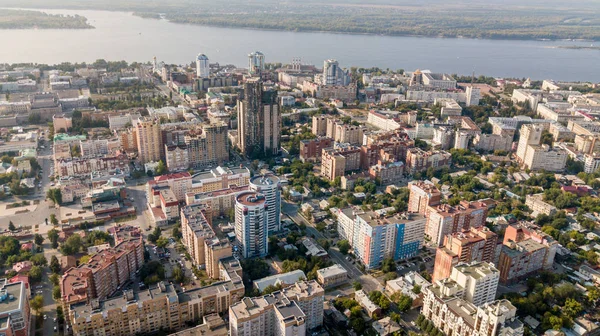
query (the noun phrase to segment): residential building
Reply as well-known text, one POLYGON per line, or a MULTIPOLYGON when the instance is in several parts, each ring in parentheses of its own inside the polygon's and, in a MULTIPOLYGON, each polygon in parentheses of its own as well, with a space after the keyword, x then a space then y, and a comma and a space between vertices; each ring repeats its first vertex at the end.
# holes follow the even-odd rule
POLYGON ((347 283, 349 279, 348 277, 348 273, 340 264, 335 264, 329 267, 317 270, 317 281, 325 288, 337 286, 341 284, 347 283))
POLYGON ((244 86, 244 94, 243 99, 238 101, 238 145, 244 155, 251 157, 266 155, 270 156, 279 153, 280 145, 281 112, 278 103, 276 91, 264 91, 262 81, 258 78, 252 78, 247 80, 244 86))
POLYGON ((527 152, 530 145, 538 145, 540 144, 542 132, 544 129, 541 125, 535 124, 526 124, 520 127, 520 136, 516 154, 517 158, 520 162, 524 162, 526 158, 527 152))
POLYGON ((165 149, 166 167, 170 172, 174 172, 187 170, 190 166, 189 153, 188 149, 186 145, 165 145, 164 151, 165 149))
POLYGON ((299 282, 294 285, 268 295, 254 298, 246 297, 242 301, 232 305, 229 309, 229 330, 231 336, 260 336, 264 335, 269 336, 279 335, 284 336, 302 336, 307 335, 307 331, 317 328, 323 324, 323 304, 325 291, 315 280, 299 282))
POLYGON ((455 139, 455 131, 453 127, 442 126, 434 128, 433 133, 433 137, 432 142, 442 150, 447 150, 453 147, 455 139))
POLYGON ((138 153, 138 160, 143 164, 148 162, 159 161, 161 160, 161 155, 162 139, 160 129, 159 121, 153 118, 146 117, 144 118, 140 118, 136 123, 135 130, 138 153))
POLYGON ((600 155, 596 154, 585 154, 584 157, 584 171, 589 174, 594 173, 600 169, 600 155))
POLYGON ((55 133, 63 133, 68 131, 72 126, 72 118, 68 117, 67 117, 63 114, 59 114, 61 115, 55 115, 52 117, 52 121, 55 133))
POLYGON ((211 210, 202 204, 195 204, 182 207, 180 216, 181 220, 181 228, 183 244, 186 248, 191 257, 193 263, 199 266, 206 264, 206 256, 205 241, 211 240, 217 237, 207 218, 212 218, 205 213, 211 210))
POLYGON ((474 138, 473 142, 475 149, 482 151, 494 151, 498 150, 503 151, 510 151, 512 147, 512 137, 494 134, 479 134, 474 138))
POLYGON ((235 186, 230 188, 207 192, 197 193, 192 192, 186 193, 186 205, 199 204, 203 204, 212 210, 210 212, 213 217, 227 215, 229 211, 235 207, 235 197, 241 192, 248 190, 248 186, 241 186, 239 187, 235 186))
POLYGON ((127 114, 113 115, 108 116, 109 126, 110 130, 119 130, 127 128, 129 126, 133 126, 134 120, 139 120, 142 116, 138 113, 125 113, 127 114))
POLYGON ((168 335, 170 336, 228 336, 228 330, 226 322, 217 314, 211 314, 203 316, 203 323, 194 327, 185 329, 181 331, 174 333, 168 335))
POLYGON ((414 271, 410 271, 403 276, 392 280, 388 280, 385 285, 385 290, 387 294, 392 296, 397 293, 399 293, 410 297, 413 301, 412 307, 414 308, 422 306, 422 300, 423 298, 422 289, 428 286, 431 286, 431 283, 421 276, 418 272, 414 271), (416 288, 420 288, 421 292, 415 290, 416 288))
POLYGON ((126 336, 138 334, 151 334, 163 330, 178 330, 187 328, 187 324, 201 319, 207 315, 226 312, 230 306, 241 299, 244 293, 244 288, 241 279, 236 279, 217 282, 205 287, 201 287, 177 293, 171 284, 161 282, 155 287, 137 292, 130 290, 125 290, 122 295, 104 301, 94 300, 89 303, 71 304, 67 309, 72 330, 74 335, 89 336, 100 334, 107 336, 126 336))
POLYGON ((327 127, 326 136, 333 139, 339 143, 347 143, 355 145, 359 145, 362 144, 363 134, 365 130, 364 126, 359 126, 350 124, 346 124, 340 120, 332 118, 327 118, 327 127))
POLYGON ((382 130, 387 131, 391 131, 399 129, 403 125, 411 125, 411 126, 416 124, 416 112, 412 111, 404 113, 395 111, 379 111, 371 110, 367 117, 367 123, 382 130))
POLYGON ((370 300, 368 296, 364 291, 364 290, 361 289, 357 291, 356 290, 354 298, 359 304, 367 313, 369 317, 377 316, 381 314, 381 308, 370 300))
POLYGON ((264 71, 265 67, 264 55, 261 51, 257 51, 250 53, 248 56, 248 68, 249 74, 254 76, 256 75, 260 76, 263 71, 264 71))
POLYGON ((0 325, 0 334, 8 336, 29 336, 31 332, 31 320, 28 287, 28 283, 21 281, 11 282, 6 278, 0 281, 0 319, 2 322, 0 325))
POLYGON ((192 189, 192 176, 187 172, 181 172, 179 173, 167 174, 159 176, 155 176, 152 180, 148 181, 146 185, 146 197, 150 205, 154 207, 158 205, 158 200, 159 190, 166 188, 171 190, 179 202, 185 201, 186 193, 192 189))
POLYGON ((211 239, 205 239, 204 242, 205 258, 204 262, 206 271, 209 278, 213 279, 217 279, 221 278, 221 269, 220 262, 233 256, 232 246, 226 238, 221 240, 215 237, 211 239))
POLYGON ((192 183, 191 187, 188 191, 196 193, 207 192, 242 186, 246 186, 249 184, 250 176, 250 172, 248 168, 242 167, 234 168, 223 167, 219 166, 207 172, 196 173, 192 178, 192 183))
POLYGON ((350 146, 343 148, 334 148, 322 150, 321 167, 321 175, 332 181, 334 181, 336 177, 340 177, 346 174, 347 172, 360 169, 361 155, 360 156, 361 150, 357 147, 350 146))
POLYGON ((265 213, 267 217, 267 237, 281 230, 281 188, 280 179, 274 175, 270 174, 268 175, 257 175, 250 179, 248 189, 257 193, 264 195, 266 202, 266 206, 265 213))
POLYGON ((474 202, 462 201, 456 206, 451 206, 447 204, 443 204, 435 206, 428 206, 427 224, 425 230, 425 235, 434 246, 441 246, 444 241, 445 236, 457 232, 468 230, 472 227, 479 227, 484 225, 487 216, 488 206, 484 202, 476 201, 474 202))
POLYGON ((344 239, 348 241, 352 247, 354 242, 355 218, 355 210, 350 207, 346 207, 348 208, 338 209, 336 214, 338 223, 337 229, 340 239, 344 239))
POLYGON ((130 161, 126 155, 120 154, 121 155, 98 157, 94 157, 86 158, 82 157, 59 159, 55 160, 55 168, 56 172, 59 177, 84 177, 89 178, 92 173, 98 174, 100 173, 107 174, 115 172, 121 174, 129 175, 130 169, 130 161))
POLYGON ((558 243, 551 237, 543 232, 528 228, 522 225, 509 225, 506 229, 503 245, 500 252, 497 267, 500 272, 500 282, 504 284, 511 284, 542 269, 551 269, 553 265, 556 252, 558 248, 558 243))
POLYGON ((109 141, 100 139, 101 140, 92 140, 80 141, 79 145, 80 147, 80 153, 82 157, 88 157, 103 156, 109 154, 109 141))
POLYGON ((426 216, 428 212, 427 211, 428 206, 436 206, 440 204, 441 200, 441 193, 433 183, 429 181, 411 181, 408 186, 410 191, 408 206, 408 211, 414 213, 418 213, 426 216))
POLYGON ((527 148, 526 154, 523 161, 523 168, 536 171, 537 170, 543 170, 551 172, 560 172, 565 170, 568 155, 569 155, 567 151, 558 147, 551 147, 544 144, 542 145, 529 145, 527 148))
POLYGON ((311 129, 312 133, 319 137, 325 136, 327 133, 327 121, 329 117, 325 115, 317 115, 312 117, 312 127, 311 129))
POLYGON ((436 99, 435 104, 441 106, 441 117, 454 116, 460 116, 462 113, 462 107, 453 99, 436 99))
POLYGON ((480 227, 473 227, 466 231, 453 233, 446 236, 443 247, 438 247, 436 251, 434 269, 432 277, 433 282, 449 277, 453 267, 459 263, 484 262, 493 262, 497 246, 497 235, 486 227, 482 226, 480 227))
POLYGON ((265 196, 257 192, 249 191, 241 193, 236 196, 235 217, 235 230, 236 238, 241 245, 241 253, 244 258, 263 257, 268 254, 268 205, 265 196))
MULTIPOLYGON (((462 293, 461 298, 477 306, 492 302, 495 300, 499 279, 499 271, 494 267, 493 263, 487 262, 473 262, 469 264, 460 263, 452 268, 452 271, 448 280, 453 282, 461 288, 462 293)), ((449 281, 441 281, 446 283, 449 281)))
POLYGON ((430 320, 436 328, 440 329, 445 335, 452 336, 462 336, 467 335, 478 336, 501 335, 521 336, 524 332, 523 324, 516 318, 516 308, 507 300, 498 300, 479 307, 461 298, 454 295, 447 295, 439 284, 435 284, 424 289, 423 307, 421 311, 427 320, 430 320))
POLYGON ((204 168, 214 166, 221 165, 229 161, 229 143, 227 137, 228 125, 222 122, 202 125, 202 132, 190 131, 185 132, 184 141, 188 151, 189 166, 193 168, 204 168))
POLYGON ((322 78, 322 85, 327 86, 347 86, 350 82, 350 76, 348 71, 343 69, 339 67, 338 61, 333 59, 325 60, 324 63, 322 78))
POLYGON ((380 163, 369 168, 369 175, 371 179, 375 181, 379 181, 380 184, 385 185, 394 184, 400 182, 404 177, 404 163, 400 161, 396 162, 386 163, 380 163))
POLYGON ((196 76, 200 78, 206 78, 210 76, 210 71, 209 60, 207 56, 203 54, 198 54, 196 58, 196 76))
POLYGON ((416 256, 423 243, 426 218, 419 214, 398 214, 393 216, 385 217, 381 213, 373 212, 360 213, 356 215, 354 224, 353 251, 357 258, 364 264, 367 269, 372 269, 377 268, 382 264, 384 259, 391 258, 395 260, 406 259, 416 256))
POLYGON ((407 153, 406 158, 406 164, 405 168, 407 172, 412 173, 424 171, 431 167, 435 170, 440 169, 444 167, 449 167, 451 162, 451 154, 447 152, 443 151, 425 151, 419 148, 410 148, 407 153))
POLYGON ((532 215, 536 218, 538 214, 544 214, 550 216, 556 215, 557 208, 550 204, 543 201, 544 193, 538 193, 540 194, 526 195, 526 200, 525 204, 533 211, 532 215))
POLYGON ((136 272, 141 268, 144 262, 144 244, 141 236, 117 243, 113 248, 107 249, 93 255, 88 262, 80 265, 79 267, 66 270, 60 281, 61 290, 63 303, 67 312, 70 305, 83 302, 89 303, 96 299, 103 300, 110 296, 123 286, 126 282, 135 277, 136 272))
POLYGON ((322 151, 333 147, 335 142, 333 139, 326 137, 319 137, 315 139, 304 140, 300 141, 300 159, 304 162, 320 162, 322 157, 322 151))

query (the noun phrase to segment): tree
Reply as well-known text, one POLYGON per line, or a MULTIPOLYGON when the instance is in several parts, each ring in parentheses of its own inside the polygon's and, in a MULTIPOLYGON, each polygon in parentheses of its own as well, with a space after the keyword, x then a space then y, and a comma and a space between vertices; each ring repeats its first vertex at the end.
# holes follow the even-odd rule
POLYGON ((172 275, 175 282, 179 283, 183 283, 185 279, 185 275, 183 271, 180 266, 175 266, 172 271, 172 275))
POLYGON ((52 229, 48 231, 47 235, 52 244, 52 248, 57 248, 58 246, 58 242, 59 234, 58 230, 54 229, 52 229))
POLYGON ((157 225, 153 231, 152 233, 148 235, 148 240, 153 243, 156 243, 159 238, 160 238, 162 231, 157 225))
POLYGON ((16 229, 16 228, 13 222, 11 220, 9 223, 8 229, 11 231, 15 231, 16 229))
POLYGON ((358 281, 354 281, 353 283, 353 287, 355 291, 361 290, 362 288, 362 284, 358 281))
POLYGON ((53 255, 51 258, 50 266, 49 266, 52 273, 57 274, 59 273, 61 269, 60 264, 57 257, 53 255))
POLYGON ((177 240, 182 238, 182 234, 180 229, 177 227, 175 227, 172 231, 172 237, 177 240))
POLYGON ((43 275, 42 268, 38 266, 33 266, 30 270, 28 276, 29 274, 29 277, 32 282, 37 282, 41 280, 43 275))
POLYGON ((409 310, 412 306, 413 301, 411 297, 408 296, 403 294, 402 296, 401 294, 396 303, 400 311, 405 312, 409 310))
POLYGON ((351 247, 348 241, 349 240, 339 240, 337 244, 339 249, 342 254, 346 255, 350 249, 351 247))
POLYGON ((53 297, 56 301, 57 300, 61 298, 61 291, 60 286, 54 286, 53 289, 53 297))
POLYGON ((62 194, 60 189, 58 188, 50 188, 47 192, 46 197, 51 200, 57 205, 61 205, 62 203, 62 194))
POLYGON ((41 246, 43 244, 44 238, 43 236, 39 234, 35 234, 34 237, 34 241, 37 246, 41 246))
POLYGON ((163 161, 161 160, 160 160, 155 170, 156 175, 163 175, 167 173, 167 169, 163 161))
POLYGON ((47 260, 42 253, 40 253, 33 255, 30 259, 30 260, 34 265, 41 266, 46 266, 47 264, 47 260))
POLYGON ((58 274, 53 273, 49 278, 51 283, 54 285, 52 286, 58 286, 59 284, 60 279, 58 274))
POLYGON ((583 310, 581 303, 576 300, 571 298, 567 298, 564 305, 563 310, 567 316, 568 316, 572 319, 578 316, 583 310))
POLYGON ((61 248, 61 252, 65 255, 72 255, 78 253, 83 245, 82 242, 81 236, 78 234, 73 234, 68 238, 62 246, 61 248))
POLYGON ((161 236, 156 242, 156 246, 160 248, 164 248, 165 247, 169 244, 169 240, 166 238, 161 236))
POLYGON ((414 285, 412 289, 412 292, 418 295, 419 294, 421 293, 421 286, 419 285, 414 285))
POLYGON ((30 300, 30 306, 36 313, 36 315, 40 315, 44 305, 44 301, 43 296, 39 295, 36 295, 35 297, 30 300))
POLYGON ((50 217, 50 221, 52 225, 56 226, 58 225, 58 221, 56 216, 55 214, 51 214, 50 217))

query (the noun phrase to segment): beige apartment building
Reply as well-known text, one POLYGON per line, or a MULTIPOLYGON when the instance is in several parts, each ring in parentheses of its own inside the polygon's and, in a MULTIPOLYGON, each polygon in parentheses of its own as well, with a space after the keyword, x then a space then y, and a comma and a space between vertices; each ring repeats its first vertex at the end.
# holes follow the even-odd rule
POLYGON ((162 138, 161 134, 159 121, 153 118, 146 117, 138 119, 135 128, 136 140, 138 152, 138 161, 143 164, 150 162, 157 161, 161 159, 162 138))
POLYGON ((534 171, 539 170, 543 170, 551 172, 560 172, 565 170, 568 155, 567 151, 561 148, 555 147, 553 148, 544 144, 542 145, 529 145, 523 162, 523 167, 534 171))
POLYGON ((535 216, 538 214, 545 214, 549 216, 553 216, 557 212, 557 208, 550 204, 543 201, 543 195, 541 192, 540 194, 526 195, 526 200, 525 204, 534 212, 535 216))
POLYGON ((325 149, 322 151, 321 168, 321 175, 332 181, 337 177, 341 177, 347 172, 360 169, 360 148, 351 146, 346 148, 340 149, 341 148, 325 149))
POLYGON ((305 335, 306 331, 314 329, 323 324, 323 304, 325 290, 316 282, 316 280, 298 282, 291 286, 263 297, 251 298, 245 298, 229 308, 230 328, 230 336, 237 336, 290 335, 305 335))

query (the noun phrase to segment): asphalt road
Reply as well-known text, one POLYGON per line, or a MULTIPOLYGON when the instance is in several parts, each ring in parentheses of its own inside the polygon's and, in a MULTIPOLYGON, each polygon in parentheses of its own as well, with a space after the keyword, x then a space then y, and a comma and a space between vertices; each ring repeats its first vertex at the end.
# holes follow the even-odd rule
MULTIPOLYGON (((364 290, 368 292, 375 290, 382 290, 383 286, 373 277, 360 271, 356 266, 349 261, 345 259, 345 256, 335 248, 330 248, 328 252, 332 260, 345 268, 350 278, 358 280, 362 285, 364 290)), ((293 221, 297 224, 305 224, 307 228, 307 232, 312 235, 317 239, 326 239, 321 232, 318 231, 314 226, 298 213, 298 207, 296 204, 285 202, 282 203, 282 212, 288 216, 293 221)))

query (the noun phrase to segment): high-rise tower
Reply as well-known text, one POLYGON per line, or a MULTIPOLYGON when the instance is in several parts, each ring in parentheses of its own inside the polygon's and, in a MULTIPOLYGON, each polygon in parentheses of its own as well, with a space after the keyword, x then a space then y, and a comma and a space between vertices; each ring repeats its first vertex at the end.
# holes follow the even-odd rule
POLYGON ((241 193, 236 196, 235 213, 235 230, 236 238, 241 245, 241 253, 244 258, 262 257, 268 254, 268 233, 267 223, 268 217, 267 213, 268 209, 268 205, 264 195, 251 191, 241 193))
POLYGON ((210 76, 210 73, 209 60, 207 56, 203 54, 198 54, 197 58, 196 59, 196 67, 197 77, 200 78, 206 78, 210 76))
POLYGON ((248 57, 249 59, 248 70, 251 75, 260 75, 264 69, 265 67, 264 58, 264 54, 258 51, 249 54, 248 57))
POLYGON ((279 154, 280 142, 281 114, 277 98, 277 92, 273 91, 264 91, 261 78, 249 78, 244 85, 244 96, 242 100, 238 101, 238 145, 244 155, 251 157, 261 157, 275 155, 279 154))
POLYGON ((274 175, 261 175, 253 177, 250 181, 249 189, 262 194, 265 196, 268 209, 266 213, 267 217, 268 235, 280 231, 281 227, 280 217, 281 209, 281 192, 280 179, 274 175))

